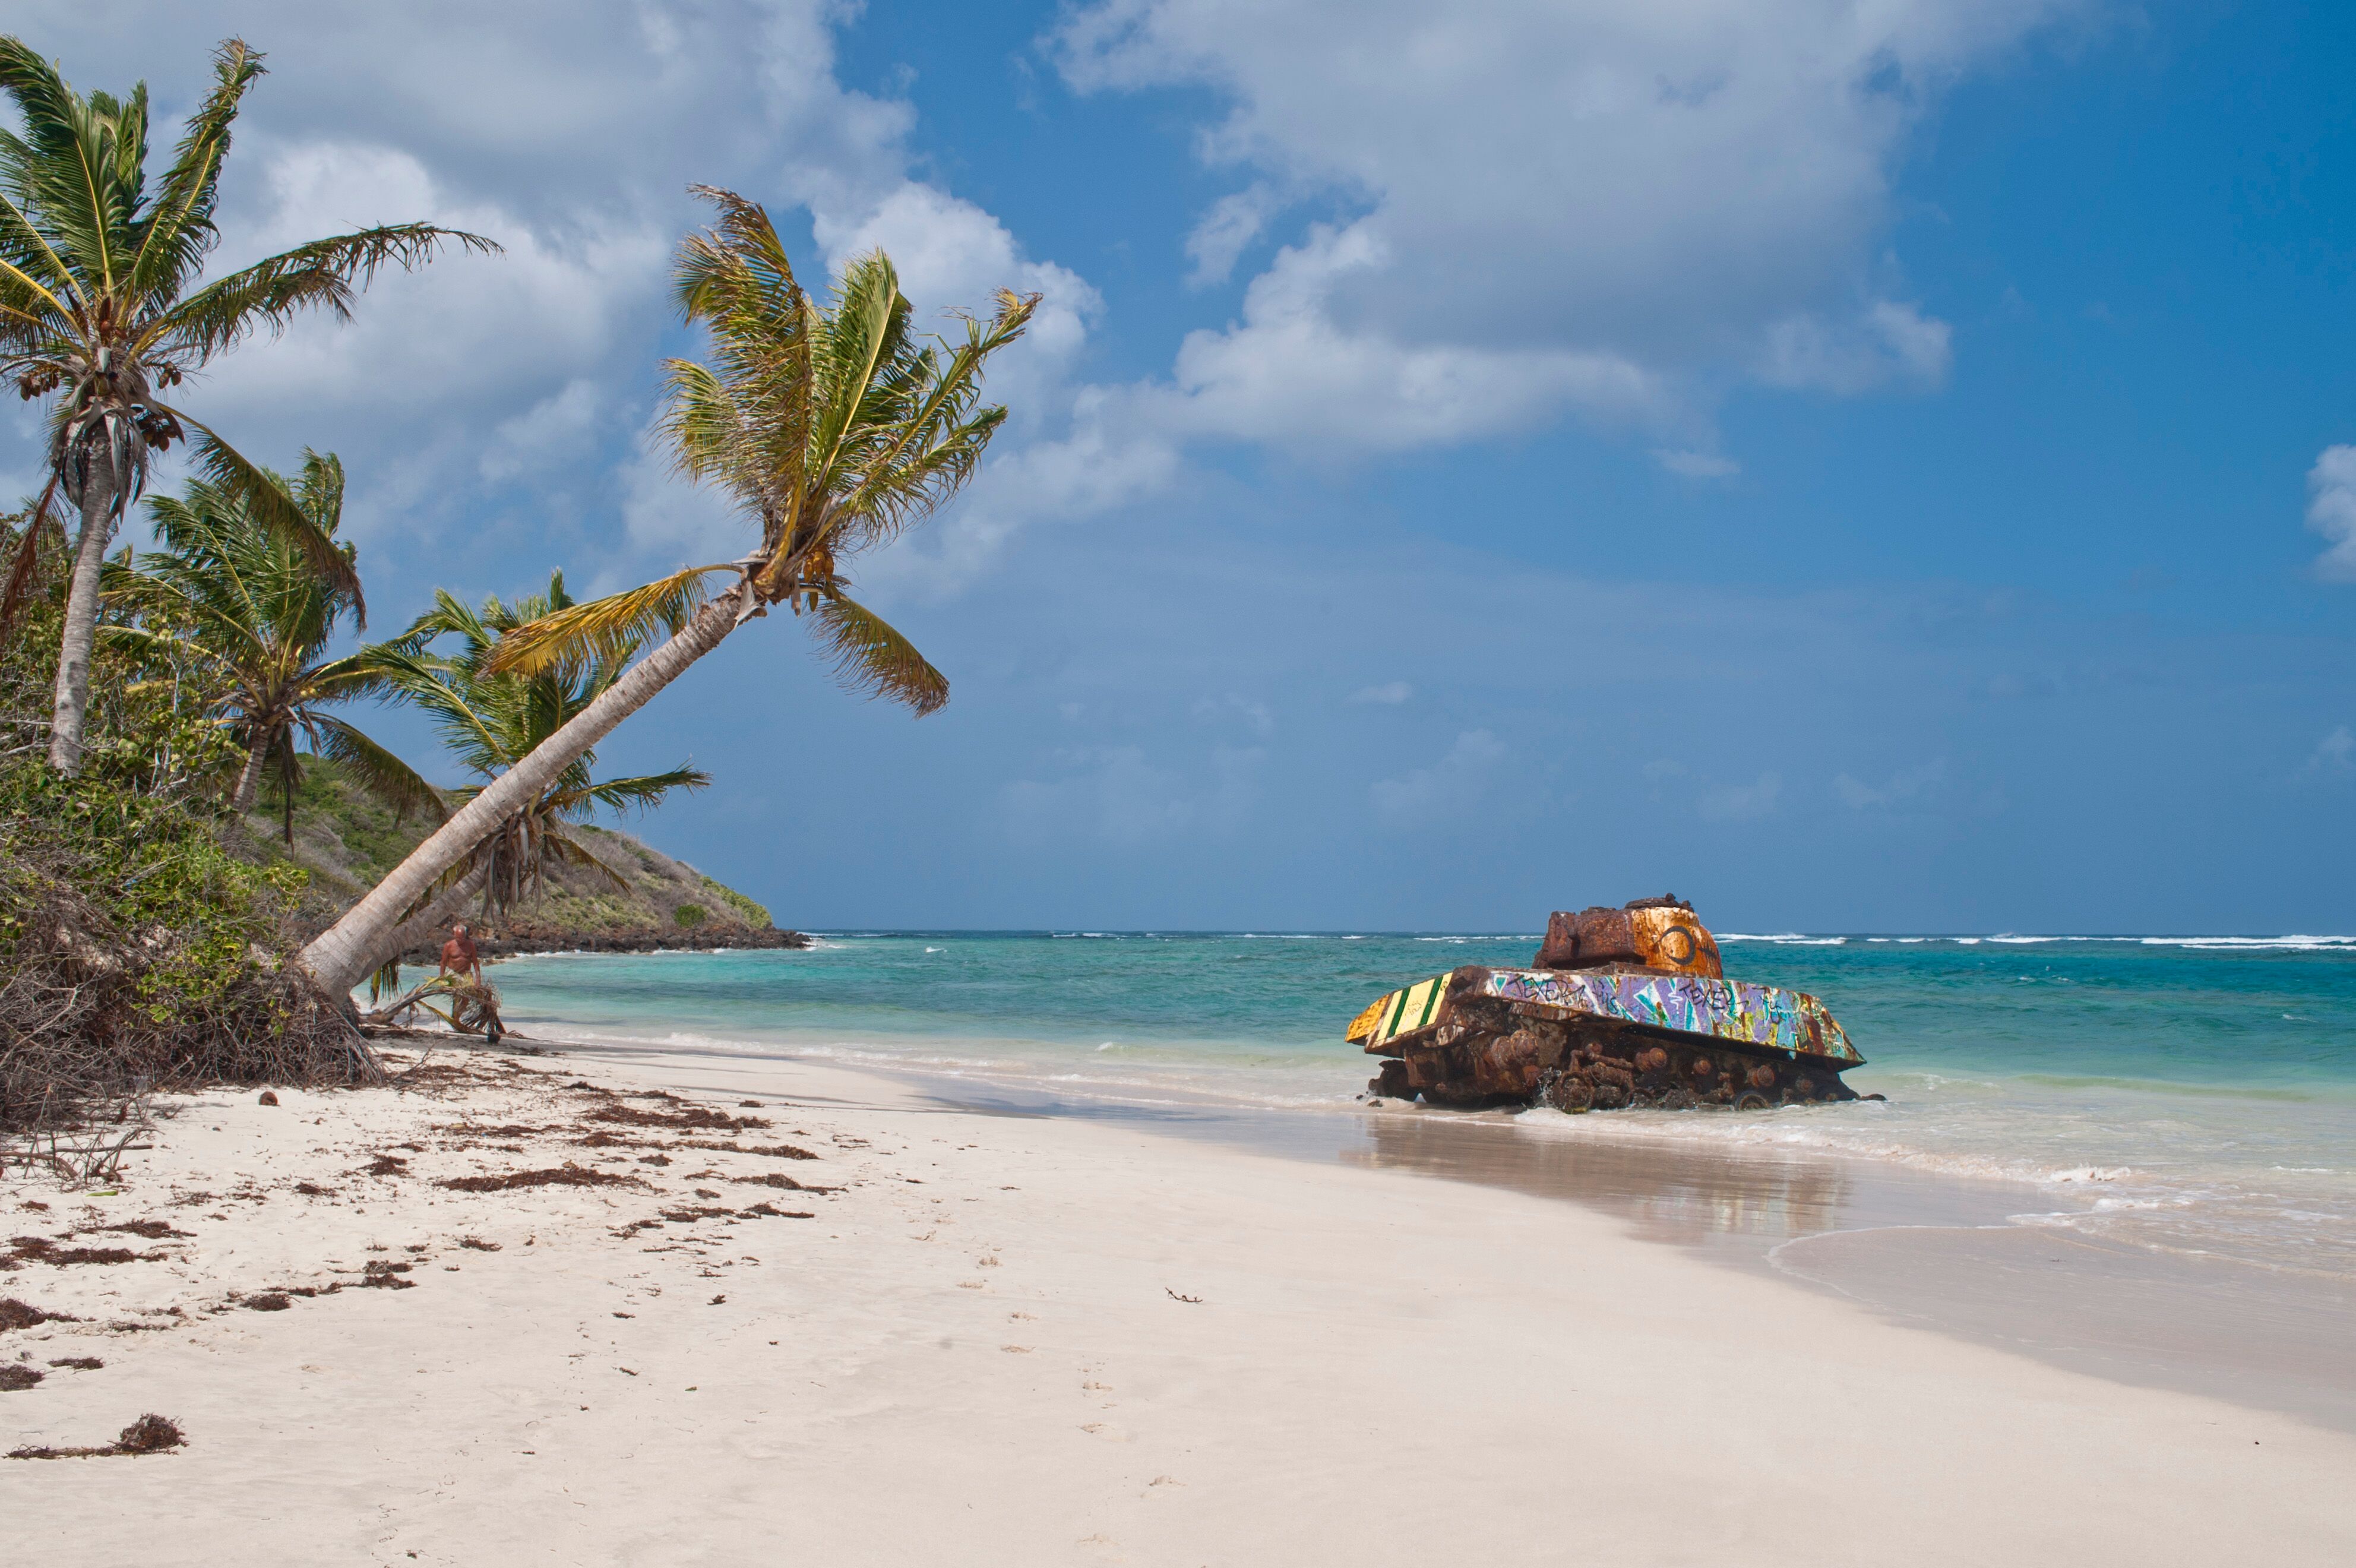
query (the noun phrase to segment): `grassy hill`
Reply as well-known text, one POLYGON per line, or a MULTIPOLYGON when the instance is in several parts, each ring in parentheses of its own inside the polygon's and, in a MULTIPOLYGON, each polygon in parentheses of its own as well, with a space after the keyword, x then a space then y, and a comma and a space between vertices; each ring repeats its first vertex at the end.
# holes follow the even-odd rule
MULTIPOLYGON (((626 891, 591 869, 566 867, 552 870, 543 893, 499 920, 483 921, 477 911, 468 916, 487 952, 582 948, 634 950, 659 947, 759 947, 804 945, 798 934, 776 929, 766 907, 625 832, 596 827, 574 829, 592 852, 626 881, 626 891)), ((306 778, 294 800, 290 846, 281 801, 266 791, 260 810, 228 830, 226 846, 241 857, 264 865, 289 861, 312 874, 299 916, 307 932, 325 929, 421 842, 433 824, 415 815, 403 822, 330 763, 306 758, 306 778)))

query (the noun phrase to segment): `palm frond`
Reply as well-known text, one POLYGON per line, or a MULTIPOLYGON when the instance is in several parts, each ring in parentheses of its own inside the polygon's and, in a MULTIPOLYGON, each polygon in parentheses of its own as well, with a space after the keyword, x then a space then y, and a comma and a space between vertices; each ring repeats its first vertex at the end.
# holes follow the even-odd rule
POLYGON ((264 72, 261 55, 235 38, 220 44, 215 53, 215 83, 188 122, 171 166, 143 224, 124 293, 141 303, 170 296, 197 269, 218 239, 213 218, 220 168, 230 144, 230 125, 239 112, 245 90, 264 72))
POLYGON ((281 480, 252 464, 205 424, 177 410, 169 411, 197 433, 192 443, 199 467, 207 481, 239 502, 259 524, 282 535, 299 548, 320 577, 352 606, 357 626, 365 628, 366 610, 362 588, 349 551, 310 516, 281 480))
POLYGON ((617 812, 631 811, 644 812, 655 808, 670 790, 697 790, 709 787, 711 776, 691 766, 685 765, 660 774, 604 780, 574 792, 561 803, 566 809, 577 804, 601 806, 617 812))
POLYGON ((46 531, 55 531, 59 543, 63 543, 63 527, 49 511, 59 478, 53 470, 38 499, 25 519, 24 532, 14 553, 5 590, 0 592, 0 637, 5 637, 25 598, 37 567, 46 531))
POLYGON ((415 271, 448 242, 477 254, 502 254, 502 247, 486 237, 423 223, 377 227, 306 243, 215 281, 181 300, 159 317, 146 336, 158 350, 202 363, 257 329, 281 331, 305 308, 323 308, 340 320, 349 319, 351 299, 387 264, 415 271))
POLYGON ((323 714, 311 714, 305 725, 315 752, 346 768, 363 787, 393 808, 398 818, 404 818, 414 810, 438 822, 446 820, 448 813, 442 792, 390 751, 345 721, 323 714))
POLYGON ((919 718, 937 711, 948 702, 948 682, 901 634, 872 612, 839 594, 826 594, 812 613, 814 635, 831 657, 833 675, 847 691, 889 699, 911 707, 919 718))
POLYGON ((703 578, 735 567, 722 564, 687 568, 641 586, 561 609, 506 633, 483 664, 485 673, 532 676, 571 659, 617 668, 659 635, 674 636, 710 596, 703 578))

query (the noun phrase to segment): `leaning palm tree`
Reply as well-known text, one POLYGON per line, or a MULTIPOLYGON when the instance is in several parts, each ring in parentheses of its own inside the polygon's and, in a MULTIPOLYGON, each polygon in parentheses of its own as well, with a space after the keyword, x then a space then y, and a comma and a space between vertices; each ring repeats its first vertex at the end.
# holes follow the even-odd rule
MULTIPOLYGON (((216 211, 220 170, 243 93, 262 70, 260 56, 234 38, 216 50, 214 85, 196 111, 159 186, 147 188, 148 102, 144 82, 124 100, 102 91, 80 94, 16 38, 0 36, 0 83, 23 120, 22 135, 0 128, 0 370, 27 400, 52 395, 48 482, 36 518, 59 491, 80 513, 56 681, 48 759, 67 773, 80 767, 103 558, 111 533, 142 489, 155 456, 189 435, 198 464, 209 482, 241 498, 262 523, 303 542, 322 572, 343 582, 362 617, 358 583, 333 547, 245 458, 200 422, 158 396, 262 327, 282 330, 297 313, 315 306, 348 319, 353 294, 388 263, 413 270, 448 241, 482 252, 498 249, 481 237, 420 223, 377 227, 309 242, 198 286, 204 260, 219 242, 216 211)), ((22 574, 12 570, 0 623, 13 607, 22 574)))
POLYGON ((276 781, 284 800, 285 838, 291 844, 293 804, 303 778, 302 746, 347 767, 356 779, 402 813, 421 809, 437 821, 446 813, 435 790, 404 763, 328 708, 379 691, 382 675, 363 657, 326 658, 326 650, 356 596, 343 585, 352 578, 354 546, 337 542, 346 479, 338 459, 306 450, 302 478, 293 484, 264 469, 259 480, 334 548, 339 571, 327 576, 298 541, 256 518, 249 486, 234 493, 205 481, 191 481, 183 497, 157 497, 148 504, 158 543, 136 567, 108 565, 104 597, 131 620, 101 629, 107 643, 166 658, 194 679, 214 717, 232 736, 245 757, 229 798, 239 813, 252 811, 265 776, 276 781))
MULTIPOLYGON (((480 781, 446 791, 455 802, 471 800, 530 756, 616 682, 636 648, 630 646, 547 660, 530 674, 494 673, 487 667, 502 637, 547 616, 574 607, 560 573, 552 574, 548 592, 508 604, 494 596, 472 610, 445 591, 437 593, 435 607, 392 642, 363 650, 355 660, 368 669, 384 699, 414 706, 428 715, 451 756, 480 781), (435 652, 434 645, 447 635, 457 640, 455 653, 435 652)), ((445 873, 444 881, 371 956, 369 971, 395 959, 479 894, 484 916, 492 918, 541 891, 551 866, 581 867, 626 892, 630 884, 572 829, 600 811, 649 811, 673 790, 702 789, 709 776, 687 765, 656 775, 599 779, 594 775, 594 752, 584 751, 445 873)))
POLYGON ((969 481, 1007 411, 980 402, 985 362, 1021 335, 1038 299, 1001 291, 991 320, 967 319, 961 342, 919 336, 890 262, 880 251, 852 260, 823 305, 801 289, 765 210, 730 192, 696 188, 720 209, 716 228, 683 241, 675 277, 684 316, 709 329, 712 364, 672 360, 665 429, 680 472, 726 489, 758 542, 741 561, 690 568, 638 588, 558 611, 505 637, 486 668, 528 674, 570 658, 602 657, 664 630, 669 637, 445 824, 303 953, 303 962, 332 994, 347 990, 369 971, 369 957, 403 910, 603 737, 744 622, 781 605, 806 618, 845 685, 929 714, 947 702, 947 682, 899 633, 849 597, 841 564, 928 516, 969 481), (707 598, 705 578, 733 573, 734 582, 707 598))

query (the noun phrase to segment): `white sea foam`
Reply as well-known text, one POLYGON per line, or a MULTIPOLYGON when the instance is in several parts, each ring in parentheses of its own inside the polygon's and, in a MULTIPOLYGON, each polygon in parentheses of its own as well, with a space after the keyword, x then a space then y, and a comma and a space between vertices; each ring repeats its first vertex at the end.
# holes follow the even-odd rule
POLYGON ((1720 933, 1717 940, 1721 942, 1739 941, 1798 946, 1845 946, 1849 939, 1840 936, 1821 937, 1796 933, 1770 934, 1720 933))

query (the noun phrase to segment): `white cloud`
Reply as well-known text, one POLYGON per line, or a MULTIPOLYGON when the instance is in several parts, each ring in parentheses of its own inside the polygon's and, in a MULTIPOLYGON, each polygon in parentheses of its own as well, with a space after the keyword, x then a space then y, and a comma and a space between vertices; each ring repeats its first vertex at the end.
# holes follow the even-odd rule
POLYGON ((689 483, 675 472, 671 456, 651 420, 640 430, 636 451, 618 469, 624 536, 636 560, 611 564, 589 585, 589 592, 600 594, 629 586, 640 563, 657 572, 693 564, 736 560, 759 542, 758 532, 723 490, 689 483))
POLYGON ((1848 393, 1884 384, 1936 386, 1953 356, 1949 327, 1910 300, 1888 251, 1895 171, 1943 90, 2058 18, 2092 10, 2093 0, 1806 0, 1764 7, 1745 0, 1511 0, 1438 13, 1416 0, 1100 0, 1066 16, 1049 42, 1066 81, 1080 92, 1207 87, 1226 106, 1198 138, 1205 164, 1244 171, 1250 182, 1207 212, 1187 242, 1197 278, 1218 278, 1277 216, 1275 188, 1325 213, 1286 242, 1250 287, 1240 321, 1188 338, 1174 372, 1175 407, 1150 411, 1194 432, 1288 442, 1406 448, 1524 429, 1568 412, 1672 426, 1732 376, 1848 393))
POLYGON ((575 378, 555 393, 498 425, 477 466, 485 479, 494 483, 505 482, 568 459, 584 456, 595 434, 605 400, 596 384, 586 378, 575 378))
POLYGON ((1395 706, 1405 703, 1413 696, 1414 688, 1406 681, 1394 681, 1362 688, 1352 694, 1348 701, 1354 703, 1366 703, 1395 706))
POLYGON ((1892 805, 1915 799, 1936 787, 1944 779, 1946 764, 1943 757, 1900 770, 1881 786, 1871 786, 1845 772, 1837 776, 1832 783, 1836 796, 1853 811, 1892 805))
POLYGON ((1828 322, 1814 315, 1796 316, 1773 324, 1766 333, 1766 351, 1757 371, 1762 381, 1794 390, 1816 390, 1849 395, 1893 381, 1931 389, 1944 382, 1951 361, 1951 329, 1946 323, 1925 317, 1912 305, 1876 299, 1852 320, 1828 322))
POLYGON ((1709 451, 1688 449, 1656 448, 1652 455, 1664 469, 1683 477, 1696 478, 1730 478, 1741 472, 1738 462, 1709 451))
POLYGON ((2332 581, 2356 581, 2356 446, 2336 445, 2324 449, 2308 475, 2310 500, 2307 514, 2308 526, 2331 542, 2316 563, 2317 575, 2332 581))
POLYGON ((1778 772, 1764 771, 1751 783, 1717 786, 1703 792, 1698 808, 1703 819, 1714 822, 1740 822, 1756 820, 1773 814, 1778 805, 1782 781, 1778 772))
MULTIPOLYGON (((161 116, 186 112, 207 84, 211 46, 236 31, 267 50, 270 71, 250 92, 226 172, 220 271, 294 242, 367 223, 423 219, 488 234, 507 249, 499 258, 444 257, 414 276, 380 274, 347 324, 306 317, 280 341, 248 345, 187 391, 187 405, 258 458, 284 464, 305 444, 339 451, 353 475, 352 532, 431 544, 503 503, 532 517, 563 501, 562 531, 610 529, 611 512, 581 521, 584 497, 619 503, 621 544, 641 559, 608 559, 601 575, 611 582, 738 535, 721 505, 673 485, 659 462, 614 441, 644 418, 674 312, 666 281, 677 236, 709 214, 683 188, 692 178, 767 199, 789 236, 804 204, 827 264, 876 242, 889 247, 920 315, 987 307, 999 285, 1045 295, 1028 338, 992 368, 991 392, 1017 409, 991 467, 1034 475, 1044 511, 1123 492, 1123 481, 1090 472, 1088 439, 1026 466, 1024 449, 1077 430, 1068 374, 1102 303, 1077 274, 1030 255, 994 216, 922 177, 909 142, 917 116, 905 101, 847 89, 837 77, 836 29, 858 13, 841 0, 645 0, 594 17, 555 0, 517 0, 500 6, 336 11, 276 0, 92 8, 59 0, 24 0, 10 26, 63 59, 77 85, 121 90, 149 78, 161 116)), ((937 540, 934 578, 962 581, 1035 504, 1028 496, 937 540)), ((1156 462, 1150 449, 1108 465, 1151 481, 1156 462)))
POLYGON ((2319 773, 2337 776, 2356 775, 2356 731, 2344 724, 2336 727, 2320 740, 2301 772, 2308 775, 2319 773))
POLYGON ((1491 731, 1484 728, 1461 733, 1448 753, 1430 767, 1415 769, 1395 779, 1378 780, 1370 786, 1370 799, 1378 819, 1393 828, 1408 828, 1469 807, 1482 799, 1507 750, 1491 731))
POLYGON ((1201 287, 1227 281, 1243 250, 1259 236, 1280 205, 1269 183, 1263 181, 1218 199, 1198 222, 1185 242, 1185 252, 1192 264, 1187 281, 1190 287, 1201 287))
MULTIPOLYGON (((1176 354, 1172 390, 1146 405, 1155 422, 1193 435, 1335 447, 1406 449, 1455 443, 1534 426, 1562 406, 1577 405, 1605 418, 1666 412, 1666 399, 1654 374, 1616 353, 1579 349, 1420 340, 1372 322, 1347 328, 1336 318, 1333 295, 1353 276, 1388 270, 1388 245, 1364 222, 1343 229, 1316 225, 1300 245, 1287 247, 1247 291, 1241 325, 1188 333, 1176 354)), ((1418 324, 1404 315, 1395 324, 1411 333, 1418 324)))

